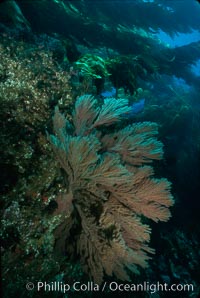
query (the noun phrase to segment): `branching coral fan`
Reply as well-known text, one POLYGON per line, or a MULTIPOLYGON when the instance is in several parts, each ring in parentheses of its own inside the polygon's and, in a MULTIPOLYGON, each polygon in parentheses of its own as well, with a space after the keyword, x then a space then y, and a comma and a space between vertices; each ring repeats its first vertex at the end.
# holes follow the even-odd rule
POLYGON ((148 253, 154 252, 148 245, 150 238, 150 227, 141 221, 145 217, 157 221, 167 221, 171 215, 168 209, 173 203, 170 191, 170 183, 165 179, 153 179, 153 167, 145 165, 162 158, 162 143, 156 139, 157 131, 157 124, 150 122, 136 123, 119 130, 113 128, 130 110, 127 99, 105 99, 104 103, 100 108, 94 97, 89 95, 85 95, 78 98, 75 104, 72 123, 67 122, 57 109, 53 119, 55 136, 50 134, 49 138, 61 167, 66 175, 68 182, 68 193, 58 199, 58 210, 63 216, 63 223, 57 231, 57 238, 62 238, 59 245, 64 245, 69 254, 75 251, 80 257, 85 270, 95 282, 101 283, 105 273, 110 276, 115 275, 118 279, 129 280, 128 270, 138 274, 138 266, 146 267, 149 258, 148 253), (112 125, 113 133, 104 133, 108 125, 112 125))

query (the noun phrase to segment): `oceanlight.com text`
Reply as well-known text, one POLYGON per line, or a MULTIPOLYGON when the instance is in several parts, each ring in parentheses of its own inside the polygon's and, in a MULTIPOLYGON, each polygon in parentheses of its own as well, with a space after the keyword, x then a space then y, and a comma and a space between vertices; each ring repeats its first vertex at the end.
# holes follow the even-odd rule
POLYGON ((132 283, 105 282, 100 286, 93 282, 82 283, 77 281, 71 284, 66 283, 62 282, 45 282, 40 281, 36 283, 30 282, 26 283, 26 289, 29 291, 35 290, 38 292, 60 292, 65 293, 70 291, 85 292, 102 292, 106 291, 111 292, 148 292, 152 294, 156 292, 191 292, 195 290, 193 284, 171 284, 156 282, 154 283, 146 282, 136 284, 132 283))

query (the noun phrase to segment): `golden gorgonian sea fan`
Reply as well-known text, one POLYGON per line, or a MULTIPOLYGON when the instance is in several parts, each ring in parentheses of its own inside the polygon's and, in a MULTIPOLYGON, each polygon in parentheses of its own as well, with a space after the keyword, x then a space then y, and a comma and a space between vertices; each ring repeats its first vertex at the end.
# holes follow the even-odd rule
POLYGON ((48 136, 60 166, 66 176, 68 188, 68 193, 57 198, 58 206, 57 212, 63 216, 63 222, 56 231, 57 245, 62 247, 67 255, 77 254, 84 269, 94 281, 101 284, 104 274, 113 275, 122 280, 129 280, 128 271, 138 273, 138 266, 146 268, 149 255, 153 250, 148 246, 151 230, 148 225, 143 223, 144 217, 157 221, 167 221, 170 216, 169 207, 173 205, 173 201, 170 191, 170 183, 165 179, 155 179, 152 166, 146 165, 153 161, 161 159, 163 154, 162 143, 157 140, 157 124, 151 122, 135 123, 120 129, 118 124, 131 109, 126 99, 107 98, 100 107, 93 96, 85 95, 78 98, 76 102, 71 123, 70 124, 56 108, 53 119, 54 135, 48 136), (106 128, 112 124, 112 130, 106 128))

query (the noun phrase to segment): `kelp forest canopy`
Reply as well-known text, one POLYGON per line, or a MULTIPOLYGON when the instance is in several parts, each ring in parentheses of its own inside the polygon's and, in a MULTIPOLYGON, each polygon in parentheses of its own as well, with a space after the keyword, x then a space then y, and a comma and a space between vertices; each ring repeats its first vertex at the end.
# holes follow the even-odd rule
POLYGON ((137 76, 145 80, 155 78, 152 74, 159 74, 174 75, 185 80, 188 84, 192 84, 199 89, 200 83, 200 78, 195 75, 191 70, 191 66, 195 65, 200 56, 200 41, 196 41, 189 44, 173 48, 160 40, 158 36, 161 31, 172 37, 176 37, 178 34, 189 33, 199 29, 200 19, 200 7, 198 1, 185 0, 167 1, 157 0, 153 1, 149 0, 116 1, 104 0, 99 1, 87 0, 72 1, 64 0, 42 0, 38 1, 26 0, 17 0, 13 1, 4 1, 2 5, 7 6, 2 16, 8 21, 10 17, 16 26, 23 26, 39 33, 50 33, 54 32, 59 34, 71 41, 71 48, 68 47, 68 58, 72 60, 76 60, 75 51, 71 54, 73 45, 79 48, 85 47, 92 50, 102 48, 102 55, 112 57, 118 55, 128 55, 130 59, 137 59, 137 64, 135 67, 137 76))

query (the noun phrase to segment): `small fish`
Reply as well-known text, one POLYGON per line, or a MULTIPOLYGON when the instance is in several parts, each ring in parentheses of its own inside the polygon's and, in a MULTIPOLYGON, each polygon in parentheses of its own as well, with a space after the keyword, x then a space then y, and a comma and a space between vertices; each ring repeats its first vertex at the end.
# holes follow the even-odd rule
POLYGON ((110 90, 106 90, 102 92, 101 93, 100 95, 105 98, 111 97, 115 97, 116 95, 116 88, 112 87, 110 90))
POLYGON ((139 102, 133 103, 130 107, 130 108, 129 112, 124 113, 123 116, 125 118, 129 119, 133 118, 136 114, 140 113, 144 108, 145 103, 145 99, 142 99, 138 101, 139 102))
POLYGON ((145 99, 141 99, 141 100, 137 102, 132 104, 130 107, 131 108, 130 112, 126 114, 126 117, 129 118, 135 117, 134 116, 142 111, 143 111, 145 104, 145 99))

